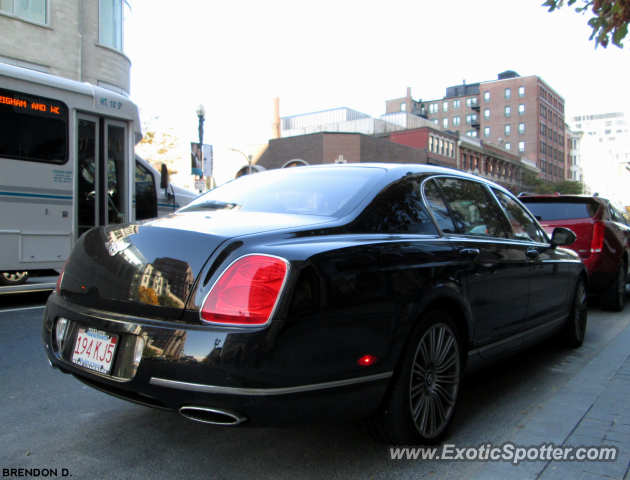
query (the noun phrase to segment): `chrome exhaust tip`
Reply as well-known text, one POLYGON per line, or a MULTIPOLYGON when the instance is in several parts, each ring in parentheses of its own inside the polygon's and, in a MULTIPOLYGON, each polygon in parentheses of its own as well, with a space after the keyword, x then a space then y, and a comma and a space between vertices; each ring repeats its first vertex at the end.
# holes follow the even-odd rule
POLYGON ((245 416, 236 412, 228 410, 215 408, 196 406, 184 406, 179 409, 179 413, 186 418, 203 423, 216 425, 231 426, 241 424, 249 419, 245 416))

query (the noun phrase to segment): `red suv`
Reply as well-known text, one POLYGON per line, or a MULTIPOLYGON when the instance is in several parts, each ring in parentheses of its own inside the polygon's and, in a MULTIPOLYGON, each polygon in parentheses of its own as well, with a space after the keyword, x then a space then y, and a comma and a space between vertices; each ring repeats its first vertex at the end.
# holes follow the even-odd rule
POLYGON ((570 228, 577 235, 577 241, 568 247, 580 255, 589 272, 589 292, 599 294, 601 306, 606 310, 617 311, 623 310, 625 302, 625 291, 630 255, 630 217, 623 207, 602 197, 594 196, 562 195, 534 195, 522 194, 518 197, 534 215, 549 233, 556 227, 570 228))

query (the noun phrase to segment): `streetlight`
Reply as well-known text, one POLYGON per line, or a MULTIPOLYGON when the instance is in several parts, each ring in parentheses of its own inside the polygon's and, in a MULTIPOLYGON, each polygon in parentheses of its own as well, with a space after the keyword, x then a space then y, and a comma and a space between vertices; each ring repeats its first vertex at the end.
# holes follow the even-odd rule
POLYGON ((204 119, 206 111, 204 106, 201 104, 196 108, 196 113, 199 119, 199 141, 200 145, 203 145, 203 127, 204 119))
POLYGON ((251 168, 251 156, 252 155, 248 156, 246 154, 239 150, 232 148, 227 149, 229 150, 241 153, 246 159, 248 163, 248 174, 250 174, 252 173, 251 168))

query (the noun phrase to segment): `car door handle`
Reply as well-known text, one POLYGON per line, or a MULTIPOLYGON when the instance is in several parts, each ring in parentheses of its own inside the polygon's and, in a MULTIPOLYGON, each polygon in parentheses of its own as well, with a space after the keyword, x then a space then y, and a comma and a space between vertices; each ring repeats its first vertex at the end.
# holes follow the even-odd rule
POLYGON ((534 249, 530 249, 526 251, 526 256, 530 259, 536 259, 539 255, 540 252, 538 250, 534 249))
POLYGON ((479 256, 481 252, 477 249, 464 249, 459 251, 460 255, 466 258, 473 259, 479 256))

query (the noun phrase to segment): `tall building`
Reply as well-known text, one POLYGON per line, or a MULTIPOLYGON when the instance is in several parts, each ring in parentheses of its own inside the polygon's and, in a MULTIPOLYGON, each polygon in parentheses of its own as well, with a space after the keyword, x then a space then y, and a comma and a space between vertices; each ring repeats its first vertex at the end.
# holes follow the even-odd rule
POLYGON ((564 99, 539 76, 522 77, 514 71, 507 71, 498 75, 498 79, 484 82, 447 87, 445 98, 429 101, 413 100, 409 88, 406 97, 386 101, 386 113, 404 111, 427 118, 444 130, 459 131, 469 136, 482 138, 484 142, 498 145, 513 152, 538 167, 542 179, 555 182, 566 178, 564 99))
POLYGON ((630 129, 623 112, 613 112, 608 113, 573 116, 568 122, 570 130, 581 134, 579 149, 579 160, 583 175, 583 182, 589 190, 612 199, 624 205, 630 205, 630 192, 627 187, 630 181, 630 129))
POLYGON ((0 62, 31 69, 74 80, 91 83, 129 96, 131 62, 126 53, 128 45, 127 39, 131 15, 131 0, 0 0, 0 62))

